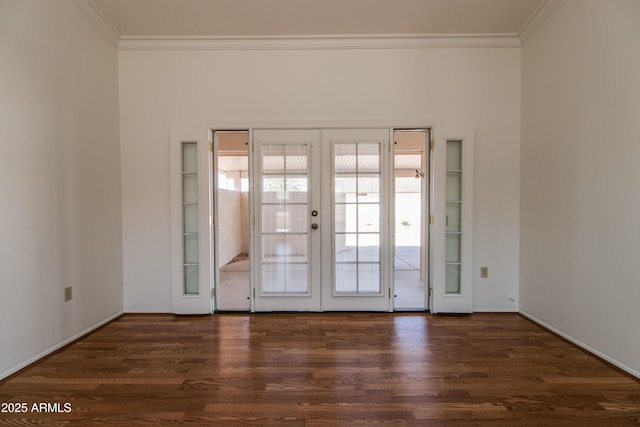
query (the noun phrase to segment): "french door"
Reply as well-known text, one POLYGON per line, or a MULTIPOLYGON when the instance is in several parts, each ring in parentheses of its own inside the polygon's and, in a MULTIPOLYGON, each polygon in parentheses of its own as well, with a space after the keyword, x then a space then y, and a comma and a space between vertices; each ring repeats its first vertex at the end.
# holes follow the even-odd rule
POLYGON ((259 311, 318 311, 351 310, 386 311, 390 309, 388 250, 382 243, 388 240, 387 197, 387 171, 389 129, 345 130, 254 130, 253 138, 256 174, 254 193, 256 271, 254 289, 254 310, 259 311))
POLYGON ((392 303, 389 273, 389 247, 384 243, 389 241, 388 177, 389 129, 342 129, 322 131, 323 158, 327 159, 323 172, 328 176, 323 181, 323 206, 327 206, 328 225, 323 232, 323 270, 328 277, 323 277, 322 305, 324 310, 344 310, 389 311, 392 303))
POLYGON ((256 173, 254 196, 255 245, 256 261, 254 265, 256 269, 254 291, 255 311, 320 311, 320 244, 320 177, 319 132, 304 130, 257 130, 253 133, 256 173))

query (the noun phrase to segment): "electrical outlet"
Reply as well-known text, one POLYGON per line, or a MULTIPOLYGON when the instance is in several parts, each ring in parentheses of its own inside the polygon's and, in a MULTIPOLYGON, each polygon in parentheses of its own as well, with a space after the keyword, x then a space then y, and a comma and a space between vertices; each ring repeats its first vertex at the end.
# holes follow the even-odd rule
POLYGON ((71 300, 72 298, 72 288, 73 287, 69 286, 65 288, 64 289, 64 300, 65 302, 71 300))
POLYGON ((488 278, 488 267, 481 267, 480 270, 480 277, 483 278, 488 278))

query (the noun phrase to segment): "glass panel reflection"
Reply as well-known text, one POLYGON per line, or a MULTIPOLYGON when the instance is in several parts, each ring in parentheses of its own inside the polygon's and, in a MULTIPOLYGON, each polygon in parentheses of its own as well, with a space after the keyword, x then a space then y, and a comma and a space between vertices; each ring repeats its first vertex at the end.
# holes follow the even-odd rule
POLYGON ((308 268, 307 264, 286 264, 285 270, 286 272, 285 282, 286 292, 289 293, 308 293, 308 274, 307 270, 308 268))
POLYGON ((199 259, 198 236, 184 236, 184 264, 198 264, 199 259))
POLYGON ((447 151, 446 156, 447 168, 446 166, 447 171, 458 171, 462 170, 462 140, 447 140, 447 151))
POLYGON ((184 285, 185 289, 184 291, 185 295, 199 295, 199 281, 198 266, 188 265, 184 265, 184 285))
POLYGON ((379 155, 380 148, 380 144, 372 144, 362 143, 357 145, 358 157, 358 172, 379 172, 380 154, 379 155))
POLYGON ((445 292, 449 294, 452 293, 456 294, 460 292, 460 265, 455 264, 449 265, 446 265, 445 279, 446 285, 445 292))
POLYGON ((380 265, 377 263, 360 263, 358 266, 358 291, 361 293, 380 293, 380 265))
POLYGON ((335 289, 336 293, 353 293, 357 292, 357 264, 343 264, 339 263, 335 265, 335 289))
POLYGON ((357 190, 358 202, 363 203, 374 203, 380 201, 380 181, 379 176, 364 176, 360 175, 358 178, 358 186, 357 190))
POLYGON ((184 223, 183 225, 184 233, 198 233, 198 205, 183 205, 183 217, 184 223))
POLYGON ((446 232, 460 232, 460 212, 461 204, 456 204, 448 203, 446 206, 446 216, 447 214, 446 223, 446 232))
POLYGON ((357 234, 335 234, 335 258, 336 262, 357 262, 357 234))
POLYGON ((359 204, 357 213, 358 232, 378 232, 380 229, 380 204, 359 204))
POLYGON ((446 234, 446 263, 456 263, 460 262, 460 234, 446 234))
POLYGON ((356 172, 356 144, 347 143, 347 144, 341 143, 343 144, 335 144, 334 147, 335 158, 334 161, 334 169, 336 173, 347 172, 356 172))
POLYGON ((280 293, 285 292, 285 264, 279 263, 275 264, 263 264, 262 268, 261 285, 263 293, 280 293))
POLYGON ((307 256, 308 252, 307 234, 290 234, 286 236, 286 262, 291 263, 306 263, 308 260, 307 256))
POLYGON ((461 174, 456 172, 457 173, 447 173, 446 186, 446 201, 461 201, 461 174))
POLYGON ((183 203, 197 203, 198 199, 197 188, 197 174, 183 174, 183 203))
POLYGON ((186 173, 197 173, 197 147, 196 143, 182 143, 182 171, 186 173))
POLYGON ((358 234, 358 262, 380 262, 380 238, 379 234, 358 234))

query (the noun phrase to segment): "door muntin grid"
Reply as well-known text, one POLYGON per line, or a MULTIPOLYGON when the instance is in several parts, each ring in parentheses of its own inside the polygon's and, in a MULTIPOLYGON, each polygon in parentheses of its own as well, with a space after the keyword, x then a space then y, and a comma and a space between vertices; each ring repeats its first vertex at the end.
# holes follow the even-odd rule
POLYGON ((264 143, 260 145, 261 160, 260 181, 261 185, 260 202, 261 228, 261 280, 260 291, 263 296, 309 295, 310 291, 309 260, 310 242, 308 230, 309 192, 309 146, 305 143, 264 143))
POLYGON ((381 295, 381 172, 380 168, 381 148, 379 143, 351 143, 337 143, 333 144, 334 224, 334 272, 333 291, 334 295, 381 295))

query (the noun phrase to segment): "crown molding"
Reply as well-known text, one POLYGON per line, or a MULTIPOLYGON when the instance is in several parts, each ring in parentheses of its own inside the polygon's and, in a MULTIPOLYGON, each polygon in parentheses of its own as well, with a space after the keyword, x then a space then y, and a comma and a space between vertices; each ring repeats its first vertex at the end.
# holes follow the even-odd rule
POLYGON ((422 49, 445 48, 520 48, 520 40, 514 32, 505 34, 452 34, 380 35, 282 36, 242 36, 208 37, 140 37, 124 36, 120 38, 119 50, 126 51, 176 50, 180 51, 191 50, 324 50, 347 49, 422 49))
POLYGON ((113 46, 118 49, 121 37, 116 29, 91 0, 74 0, 78 6, 85 14, 98 28, 113 46))
POLYGON ((534 34, 537 29, 551 13, 560 2, 562 0, 544 0, 532 14, 517 33, 520 40, 521 45, 524 45, 529 38, 534 34))

